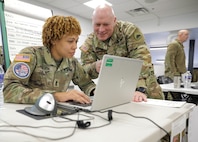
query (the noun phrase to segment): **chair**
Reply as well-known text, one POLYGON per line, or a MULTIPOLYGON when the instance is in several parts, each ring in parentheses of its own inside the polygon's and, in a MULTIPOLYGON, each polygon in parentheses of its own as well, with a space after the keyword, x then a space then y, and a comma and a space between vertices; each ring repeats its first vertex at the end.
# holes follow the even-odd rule
POLYGON ((159 84, 166 84, 173 83, 173 80, 171 78, 167 77, 166 77, 163 75, 159 76, 158 76, 157 80, 159 84))
MULTIPOLYGON (((173 83, 173 80, 171 78, 167 77, 166 77, 163 75, 157 77, 157 82, 160 84, 166 84, 173 83)), ((164 94, 165 100, 168 100, 168 92, 163 92, 164 94)), ((171 93, 171 95, 172 95, 172 94, 171 93)))
MULTIPOLYGON (((188 94, 177 92, 169 92, 173 99, 173 101, 184 101, 185 100, 190 102, 191 101, 192 101, 192 99, 190 97, 190 95, 188 94)), ((157 80, 159 84, 166 84, 173 83, 173 80, 170 78, 163 75, 159 76, 158 76, 157 80)), ((168 100, 168 92, 164 92, 165 101, 166 100, 168 100)), ((195 100, 194 98, 193 101, 194 99, 195 100)))

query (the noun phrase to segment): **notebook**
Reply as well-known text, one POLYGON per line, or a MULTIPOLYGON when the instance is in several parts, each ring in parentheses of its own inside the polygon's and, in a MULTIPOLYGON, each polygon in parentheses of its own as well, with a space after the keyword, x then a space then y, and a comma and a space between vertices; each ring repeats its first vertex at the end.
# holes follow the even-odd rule
POLYGON ((81 106, 73 104, 66 102, 58 102, 58 106, 61 107, 77 109, 81 109, 89 111, 98 111, 114 107, 116 106, 125 104, 131 102, 134 93, 136 88, 137 83, 140 73, 142 66, 143 61, 124 57, 120 57, 111 55, 104 55, 103 58, 102 62, 101 67, 96 85, 95 93, 92 99, 92 102, 90 106, 81 106))

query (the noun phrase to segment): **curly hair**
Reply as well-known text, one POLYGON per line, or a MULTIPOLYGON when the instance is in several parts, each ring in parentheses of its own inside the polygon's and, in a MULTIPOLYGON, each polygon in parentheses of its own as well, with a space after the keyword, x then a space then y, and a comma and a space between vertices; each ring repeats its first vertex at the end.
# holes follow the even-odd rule
POLYGON ((59 40, 65 35, 80 35, 81 33, 81 28, 79 23, 74 17, 70 16, 66 17, 64 16, 53 16, 51 17, 50 17, 46 20, 44 25, 43 26, 42 37, 43 45, 49 48, 51 48, 52 45, 52 41, 59 40))

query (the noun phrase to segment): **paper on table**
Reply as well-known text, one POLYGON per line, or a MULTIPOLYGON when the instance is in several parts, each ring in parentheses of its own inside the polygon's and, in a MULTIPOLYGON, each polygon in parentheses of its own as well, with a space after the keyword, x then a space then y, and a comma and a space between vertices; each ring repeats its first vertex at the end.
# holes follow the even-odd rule
POLYGON ((152 99, 147 99, 147 102, 142 102, 142 103, 154 105, 162 106, 171 107, 175 107, 179 108, 183 106, 186 102, 184 101, 176 101, 166 100, 152 99))

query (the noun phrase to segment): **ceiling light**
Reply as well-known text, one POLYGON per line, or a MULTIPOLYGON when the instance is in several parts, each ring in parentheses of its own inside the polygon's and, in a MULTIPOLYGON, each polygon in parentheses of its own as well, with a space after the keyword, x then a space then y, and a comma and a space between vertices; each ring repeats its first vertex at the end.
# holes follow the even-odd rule
POLYGON ((93 0, 86 2, 83 4, 94 9, 99 5, 103 4, 107 4, 111 6, 112 6, 112 4, 104 0, 93 0))
POLYGON ((167 47, 150 47, 150 50, 167 50, 167 47))
POLYGON ((153 3, 159 0, 145 0, 145 3, 153 3))

